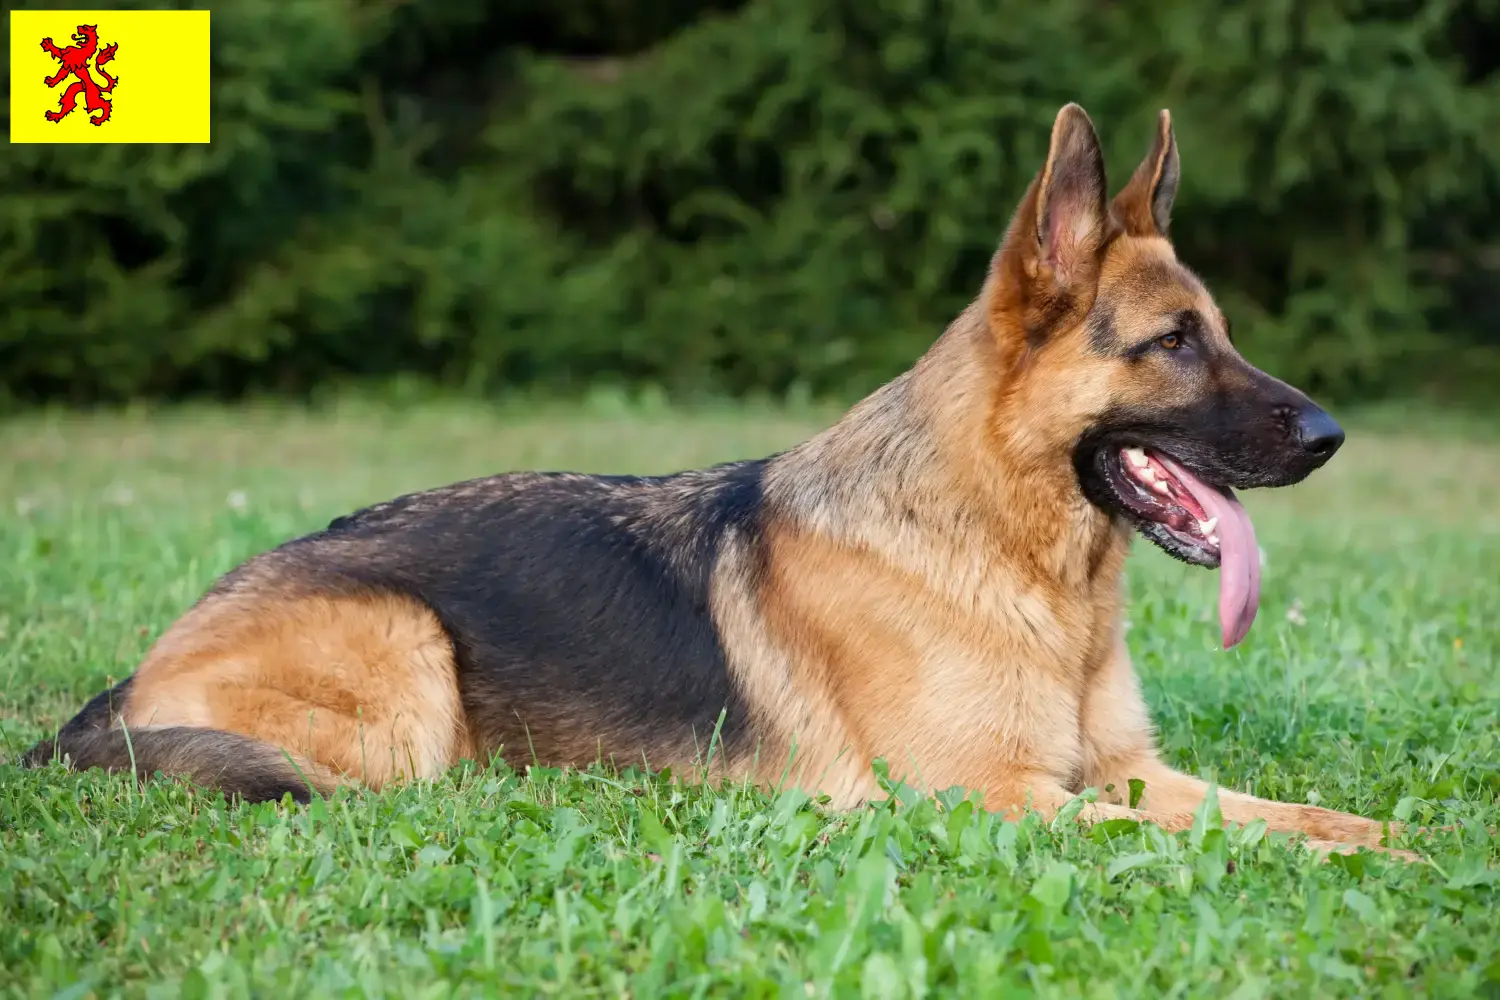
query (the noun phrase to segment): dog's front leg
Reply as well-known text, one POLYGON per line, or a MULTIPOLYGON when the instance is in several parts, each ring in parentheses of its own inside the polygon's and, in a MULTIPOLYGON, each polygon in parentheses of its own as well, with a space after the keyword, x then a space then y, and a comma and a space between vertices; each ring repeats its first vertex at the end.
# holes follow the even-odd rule
MULTIPOLYGON (((1013 773, 993 778, 984 785, 983 802, 986 810, 997 813, 1010 822, 1018 822, 1029 808, 1050 821, 1074 796, 1058 780, 1044 772, 1019 768, 1013 773)), ((1085 805, 1077 817, 1083 822, 1090 823, 1113 818, 1131 818, 1143 821, 1151 818, 1140 812, 1103 799, 1085 805)), ((1168 821, 1160 824, 1170 829, 1185 829, 1192 825, 1192 817, 1189 813, 1180 826, 1169 826, 1168 821)))
MULTIPOLYGON (((1339 828, 1347 836, 1340 838, 1319 837, 1305 825, 1289 825, 1286 816, 1277 810, 1308 810, 1368 825, 1374 821, 1308 806, 1290 806, 1223 789, 1219 793, 1224 821, 1245 824, 1256 818, 1265 818, 1270 829, 1310 834, 1306 846, 1317 854, 1349 853, 1366 846, 1408 861, 1421 860, 1414 852, 1380 846, 1377 835, 1350 840, 1347 826, 1339 828)), ((1114 799, 1113 792, 1096 802, 1085 804, 1076 817, 1084 825, 1119 818, 1154 824, 1172 833, 1190 829, 1195 821, 1194 813, 1206 794, 1207 783, 1158 765, 1170 776, 1188 784, 1197 783, 1197 792, 1179 788, 1177 797, 1162 794, 1159 773, 1156 800, 1150 807, 1131 808, 1114 799)), ((985 792, 985 807, 1015 822, 1030 808, 1050 821, 1073 796, 1059 784, 1047 778, 1018 775, 1014 781, 1005 781, 985 792)))
MULTIPOLYGON (((1084 785, 1099 789, 1101 802, 1128 807, 1132 778, 1144 782, 1143 797, 1136 804, 1140 817, 1170 830, 1188 829, 1209 788, 1207 782, 1168 767, 1158 756, 1147 709, 1122 636, 1117 637, 1112 655, 1095 678, 1084 699, 1082 723, 1085 754, 1084 785)), ((1271 831, 1306 835, 1317 849, 1347 850, 1358 846, 1390 851, 1382 843, 1386 831, 1381 822, 1315 806, 1275 802, 1221 787, 1217 793, 1223 819, 1243 826, 1262 818, 1271 831)), ((1402 831, 1399 824, 1389 824, 1391 838, 1402 831)), ((1414 858, 1409 852, 1391 851, 1399 856, 1414 858)))
MULTIPOLYGON (((1276 802, 1226 788, 1218 788, 1217 795, 1223 819, 1243 826, 1261 818, 1272 831, 1306 835, 1316 848, 1346 850, 1364 846, 1414 859, 1410 852, 1394 850, 1384 843, 1388 827, 1391 839, 1400 834, 1402 826, 1316 806, 1276 802)), ((1137 808, 1144 817, 1169 829, 1185 829, 1208 793, 1208 782, 1172 769, 1152 754, 1142 754, 1132 759, 1110 762, 1088 781, 1100 790, 1101 800, 1121 805, 1128 803, 1130 781, 1135 778, 1145 784, 1137 808)))

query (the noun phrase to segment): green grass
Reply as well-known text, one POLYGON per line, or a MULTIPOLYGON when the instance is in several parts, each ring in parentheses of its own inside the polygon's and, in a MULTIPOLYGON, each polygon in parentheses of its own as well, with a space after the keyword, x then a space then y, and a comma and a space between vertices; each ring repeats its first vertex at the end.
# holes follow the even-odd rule
MULTIPOLYGON (((1282 839, 1238 831, 1165 836, 1153 828, 1094 833, 1067 823, 999 823, 949 795, 833 814, 793 792, 707 791, 660 776, 469 768, 431 786, 348 794, 306 808, 234 807, 184 786, 0 766, 0 994, 19 996, 481 995, 654 996, 1468 996, 1500 994, 1500 845, 1485 828, 1500 823, 1500 432, 1384 418, 1351 422, 1351 442, 1328 468, 1298 488, 1246 497, 1269 557, 1262 614, 1245 645, 1227 654, 1215 648, 1214 579, 1138 545, 1130 564, 1132 649, 1172 763, 1267 796, 1457 827, 1420 847, 1431 863, 1406 866, 1366 854, 1321 866, 1282 839)), ((661 472, 775 450, 811 432, 830 415, 759 411, 493 410, 428 403, 409 413, 358 404, 300 415, 262 408, 86 418, 34 417, 0 426, 0 755, 8 760, 133 666, 151 641, 219 574, 244 558, 360 504, 463 477, 514 467, 661 472)))

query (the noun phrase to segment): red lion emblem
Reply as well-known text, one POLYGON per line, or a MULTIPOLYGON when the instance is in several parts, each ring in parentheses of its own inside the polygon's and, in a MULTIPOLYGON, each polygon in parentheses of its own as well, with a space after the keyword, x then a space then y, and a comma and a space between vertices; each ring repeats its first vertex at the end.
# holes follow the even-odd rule
POLYGON ((104 70, 104 65, 113 59, 119 45, 113 43, 99 50, 97 25, 80 24, 72 37, 76 44, 60 50, 49 37, 42 40, 41 48, 62 64, 57 73, 44 81, 52 89, 69 76, 76 75, 78 79, 68 87, 59 102, 59 110, 44 113, 48 121, 58 122, 74 110, 79 94, 85 95, 86 112, 92 124, 98 127, 110 119, 112 104, 102 97, 113 90, 118 81, 104 70), (90 59, 94 60, 94 68, 107 83, 102 87, 96 84, 90 71, 90 59), (103 111, 95 118, 94 111, 103 111))

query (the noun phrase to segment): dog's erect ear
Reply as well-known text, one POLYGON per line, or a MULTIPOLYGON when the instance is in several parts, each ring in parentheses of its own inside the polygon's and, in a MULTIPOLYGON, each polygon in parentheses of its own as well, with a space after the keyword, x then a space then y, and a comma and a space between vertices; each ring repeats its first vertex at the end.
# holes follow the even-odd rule
POLYGON ((1168 236, 1170 216, 1180 177, 1180 162, 1169 110, 1159 111, 1157 134, 1149 153, 1136 169, 1129 181, 1113 200, 1114 213, 1126 233, 1135 236, 1168 236))
POLYGON ((1025 297, 1070 298, 1097 278, 1098 263, 1108 224, 1106 175, 1099 143, 1090 119, 1079 105, 1071 103, 1062 108, 1054 121, 1047 161, 1015 213, 999 256, 1009 281, 1031 286, 1025 297))
POLYGON ((988 296, 988 309, 994 330, 1003 342, 1038 344, 1068 315, 1092 302, 1110 224, 1105 169, 1098 139, 1089 117, 1079 105, 1070 103, 1061 109, 1054 122, 1047 159, 1012 218, 1004 241, 996 256, 988 296))
POLYGON ((1107 186, 1103 158, 1093 124, 1081 106, 1071 103, 1060 110, 1054 122, 1048 157, 1037 186, 1035 213, 1039 260, 1060 291, 1068 291, 1080 281, 1092 279, 1105 235, 1107 186))

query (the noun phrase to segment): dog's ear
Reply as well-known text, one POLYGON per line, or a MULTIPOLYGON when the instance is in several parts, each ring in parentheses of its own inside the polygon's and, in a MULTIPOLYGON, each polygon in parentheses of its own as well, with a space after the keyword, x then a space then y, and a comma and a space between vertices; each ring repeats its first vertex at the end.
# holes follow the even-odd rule
POLYGON ((1169 111, 1164 109, 1159 112, 1157 134, 1150 151, 1113 202, 1114 215, 1125 232, 1134 236, 1168 236, 1171 211, 1180 179, 1180 163, 1169 111))
POLYGON ((1053 327, 1078 306, 1087 309, 1096 290, 1102 253, 1110 226, 1105 169, 1098 138, 1089 117, 1080 106, 1071 102, 1060 110, 1054 122, 1048 155, 1042 171, 1033 181, 1011 221, 1006 237, 994 260, 989 291, 989 313, 996 328, 1018 325, 1031 345, 1040 342, 1053 327))
POLYGON ((1059 291, 1070 291, 1081 281, 1092 280, 1105 235, 1107 186, 1102 151, 1092 122, 1081 106, 1071 103, 1060 110, 1054 122, 1047 161, 1037 184, 1035 212, 1035 237, 1042 271, 1047 272, 1059 291))

